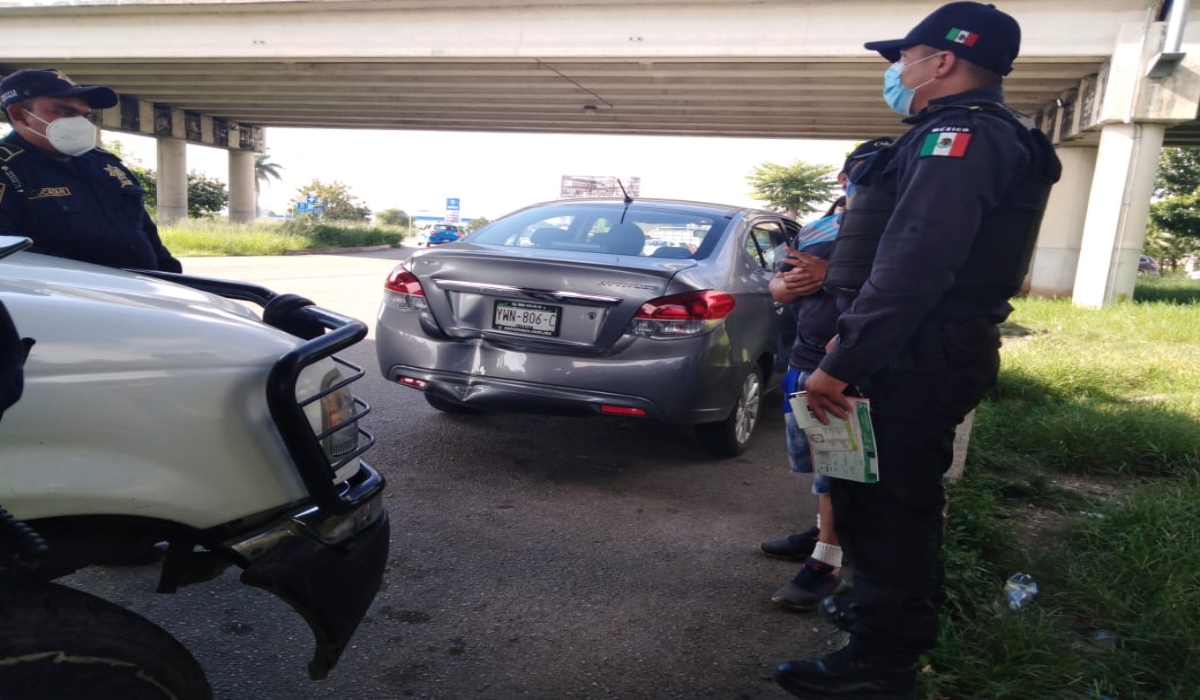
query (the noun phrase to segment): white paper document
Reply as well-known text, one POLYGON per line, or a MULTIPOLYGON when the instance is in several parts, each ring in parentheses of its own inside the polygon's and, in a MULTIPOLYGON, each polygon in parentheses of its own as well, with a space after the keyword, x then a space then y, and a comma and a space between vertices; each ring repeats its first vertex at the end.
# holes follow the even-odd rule
POLYGON ((815 473, 826 475, 830 477, 875 484, 879 479, 879 465, 873 429, 871 422, 869 399, 846 397, 853 407, 846 419, 840 419, 826 412, 830 421, 828 425, 820 423, 809 410, 804 392, 798 392, 787 396, 798 426, 804 430, 809 443, 815 473))

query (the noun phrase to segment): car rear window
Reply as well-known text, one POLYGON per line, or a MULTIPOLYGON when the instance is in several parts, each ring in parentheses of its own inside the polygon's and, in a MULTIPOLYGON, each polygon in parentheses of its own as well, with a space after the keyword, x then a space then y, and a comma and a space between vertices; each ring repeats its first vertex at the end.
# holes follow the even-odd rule
POLYGON ((687 212, 632 206, 628 208, 615 204, 591 206, 547 206, 525 210, 490 224, 472 236, 471 243, 535 249, 557 250, 674 259, 694 259, 705 252, 704 242, 711 236, 719 236, 725 222, 687 212))

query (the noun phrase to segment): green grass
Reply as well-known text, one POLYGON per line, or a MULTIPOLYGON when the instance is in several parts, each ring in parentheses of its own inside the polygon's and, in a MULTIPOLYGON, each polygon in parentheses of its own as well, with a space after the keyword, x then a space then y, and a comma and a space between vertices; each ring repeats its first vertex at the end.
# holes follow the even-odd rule
POLYGON ((201 220, 190 220, 179 224, 160 227, 160 235, 165 245, 176 257, 214 256, 280 255, 285 253, 347 247, 361 247, 381 245, 399 245, 404 234, 402 230, 388 227, 369 227, 346 224, 326 224, 291 221, 278 223, 233 225, 219 221, 201 220))
POLYGON ((1069 301, 1019 299, 1006 327, 1000 385, 978 410, 964 479, 951 486, 945 548, 947 598, 941 643, 927 658, 923 697, 979 700, 1009 698, 1179 699, 1200 697, 1200 372, 1200 282, 1173 277, 1139 281, 1135 301, 1095 310, 1074 307, 1069 301), (1035 575, 1041 591, 1031 606, 1016 614, 1003 605, 1003 581, 1018 569, 1035 575))

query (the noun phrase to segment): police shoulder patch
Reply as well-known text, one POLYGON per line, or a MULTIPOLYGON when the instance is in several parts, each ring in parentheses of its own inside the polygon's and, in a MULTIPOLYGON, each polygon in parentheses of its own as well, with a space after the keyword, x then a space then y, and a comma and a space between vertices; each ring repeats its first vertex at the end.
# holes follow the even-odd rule
POLYGON ((7 144, 0 143, 0 162, 8 162, 13 158, 23 153, 24 149, 7 144))
POLYGON ((124 187, 130 187, 134 184, 132 180, 123 169, 115 165, 110 164, 110 165, 105 166, 103 170, 112 177, 117 179, 119 186, 124 187))
POLYGON ((963 126, 944 126, 935 128, 926 135, 919 152, 920 157, 943 157, 960 158, 965 157, 972 137, 971 127, 963 126))

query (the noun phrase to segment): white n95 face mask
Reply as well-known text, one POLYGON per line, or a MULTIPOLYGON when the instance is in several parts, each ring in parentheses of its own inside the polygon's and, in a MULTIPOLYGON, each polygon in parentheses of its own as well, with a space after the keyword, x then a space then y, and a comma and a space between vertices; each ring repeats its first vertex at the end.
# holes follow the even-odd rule
POLYGON ((79 156, 95 148, 97 144, 98 129, 85 117, 81 116, 60 118, 51 122, 47 122, 31 112, 27 112, 30 116, 47 125, 44 135, 53 147, 61 153, 68 156, 79 156))

